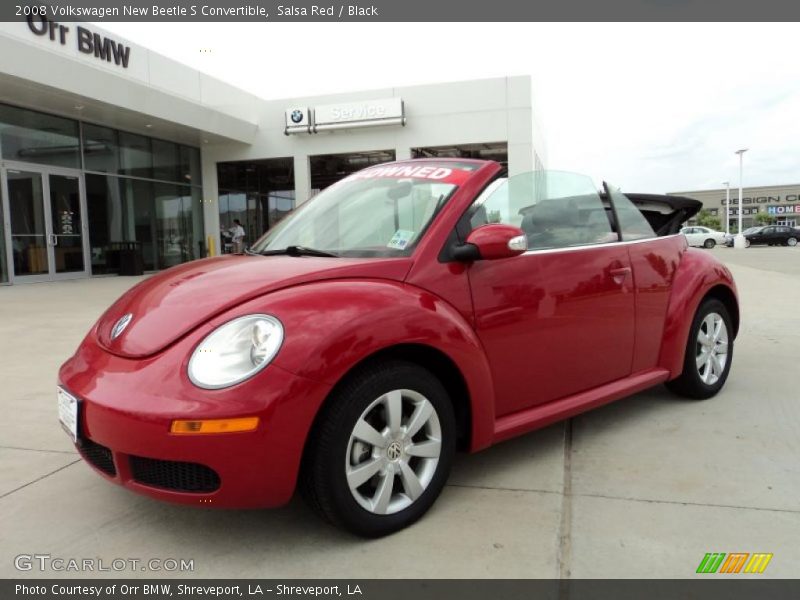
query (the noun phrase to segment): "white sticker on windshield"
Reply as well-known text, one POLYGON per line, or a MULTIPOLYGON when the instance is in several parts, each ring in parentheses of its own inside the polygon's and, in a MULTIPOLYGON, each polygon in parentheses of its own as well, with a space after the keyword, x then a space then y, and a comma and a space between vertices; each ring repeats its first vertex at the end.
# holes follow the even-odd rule
POLYGON ((390 241, 388 242, 387 247, 395 249, 404 250, 409 244, 415 235, 415 231, 403 230, 401 229, 396 231, 390 241))

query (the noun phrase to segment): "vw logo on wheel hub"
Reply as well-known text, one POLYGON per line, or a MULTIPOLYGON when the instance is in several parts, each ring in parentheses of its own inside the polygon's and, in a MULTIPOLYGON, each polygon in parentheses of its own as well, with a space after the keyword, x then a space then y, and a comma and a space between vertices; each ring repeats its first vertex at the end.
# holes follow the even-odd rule
POLYGON ((402 448, 400 444, 396 441, 391 443, 388 447, 386 452, 387 458, 391 461, 397 461, 400 457, 402 453, 402 448))

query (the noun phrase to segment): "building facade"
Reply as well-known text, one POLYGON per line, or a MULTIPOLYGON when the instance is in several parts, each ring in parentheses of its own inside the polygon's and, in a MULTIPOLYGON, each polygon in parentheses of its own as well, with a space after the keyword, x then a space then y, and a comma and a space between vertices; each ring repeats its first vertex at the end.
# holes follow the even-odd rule
MULTIPOLYGON (((769 215, 776 224, 787 225, 794 227, 800 226, 800 183, 789 185, 764 186, 743 188, 742 199, 742 225, 745 229, 759 224, 756 217, 759 213, 769 215)), ((725 231, 725 218, 727 206, 730 231, 737 231, 739 214, 738 188, 730 188, 730 206, 727 201, 727 189, 721 189, 675 192, 669 194, 689 197, 701 201, 704 209, 712 216, 719 218, 722 230, 725 231)), ((694 226, 696 218, 688 223, 694 226)))
POLYGON ((21 283, 119 273, 122 253, 135 248, 146 270, 158 270, 189 260, 226 251, 226 234, 236 218, 246 227, 246 242, 252 242, 296 206, 352 171, 384 161, 416 157, 472 157, 498 160, 513 174, 544 167, 544 146, 533 108, 530 78, 516 77, 374 90, 319 97, 264 100, 86 23, 54 23, 36 18, 0 26, 0 283, 21 283))

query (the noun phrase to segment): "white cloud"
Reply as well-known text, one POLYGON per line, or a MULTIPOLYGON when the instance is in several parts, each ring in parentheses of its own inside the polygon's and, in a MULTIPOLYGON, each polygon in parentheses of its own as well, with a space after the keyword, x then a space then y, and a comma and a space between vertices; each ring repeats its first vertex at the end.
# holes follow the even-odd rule
POLYGON ((268 99, 404 85, 529 73, 534 79, 538 109, 546 132, 549 167, 588 173, 598 180, 607 179, 627 190, 658 192, 718 186, 725 178, 738 183, 738 164, 733 152, 743 146, 751 149, 746 156, 746 185, 800 182, 800 65, 795 24, 547 24, 357 23, 311 24, 270 22, 230 24, 106 23, 103 27, 268 99))

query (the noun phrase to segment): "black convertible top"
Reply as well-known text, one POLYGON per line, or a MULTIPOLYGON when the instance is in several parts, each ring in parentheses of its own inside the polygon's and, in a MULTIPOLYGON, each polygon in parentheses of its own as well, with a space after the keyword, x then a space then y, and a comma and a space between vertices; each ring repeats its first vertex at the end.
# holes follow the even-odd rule
MULTIPOLYGON (((656 194, 634 193, 623 193, 639 209, 659 236, 669 235, 678 233, 683 223, 698 213, 702 208, 702 202, 688 197, 656 194)), ((606 194, 600 195, 606 200, 606 194)))

